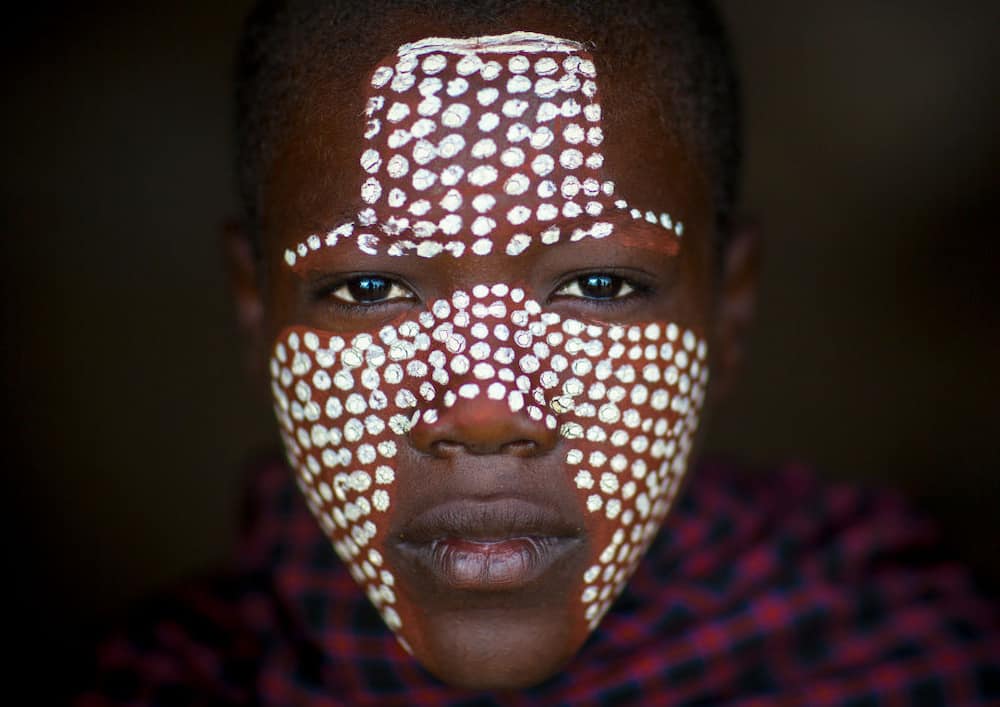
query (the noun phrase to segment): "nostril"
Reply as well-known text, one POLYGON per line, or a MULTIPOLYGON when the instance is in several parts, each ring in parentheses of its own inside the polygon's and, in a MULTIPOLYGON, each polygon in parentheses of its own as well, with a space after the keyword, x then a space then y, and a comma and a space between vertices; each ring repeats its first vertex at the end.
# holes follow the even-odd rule
POLYGON ((445 458, 450 457, 455 455, 465 447, 462 444, 451 440, 438 440, 431 443, 429 451, 434 457, 445 458))
POLYGON ((521 439, 504 444, 500 449, 500 453, 509 454, 515 456, 524 457, 533 456, 539 453, 539 446, 535 441, 526 439, 521 439))
POLYGON ((429 450, 432 455, 441 458, 445 458, 454 456, 461 452, 476 455, 502 454, 521 457, 529 457, 540 453, 540 445, 533 440, 525 439, 521 439, 504 443, 499 445, 488 444, 463 443, 452 440, 437 440, 432 443, 429 450))

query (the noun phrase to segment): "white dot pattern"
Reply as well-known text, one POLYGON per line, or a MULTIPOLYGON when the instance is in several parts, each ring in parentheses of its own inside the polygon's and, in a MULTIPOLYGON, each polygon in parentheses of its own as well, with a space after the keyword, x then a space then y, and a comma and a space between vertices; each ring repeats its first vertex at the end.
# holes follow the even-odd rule
POLYGON ((560 434, 568 481, 577 488, 596 555, 579 581, 580 620, 593 629, 632 573, 663 520, 686 467, 708 379, 706 343, 693 332, 672 324, 609 326, 568 319, 544 309, 519 287, 497 282, 458 292, 435 302, 423 314, 349 337, 303 327, 290 327, 278 338, 270 362, 274 403, 288 457, 309 506, 343 560, 392 630, 406 641, 407 616, 412 616, 392 571, 383 560, 397 472, 395 460, 412 427, 434 424, 462 401, 485 398, 560 434))
MULTIPOLYGON (((633 210, 624 199, 615 199, 614 183, 604 172, 602 115, 594 63, 578 43, 533 33, 519 32, 474 40, 432 39, 401 46, 394 60, 386 62, 372 72, 363 133, 366 145, 360 158, 362 202, 371 206, 355 221, 358 231, 325 235, 318 247, 332 247, 352 237, 364 252, 435 257, 439 255, 488 254, 493 250, 473 246, 485 227, 476 230, 471 222, 456 226, 453 218, 447 230, 442 223, 453 210, 441 202, 449 188, 464 183, 483 189, 495 183, 504 184, 504 203, 500 216, 530 235, 539 233, 561 214, 571 219, 585 214, 596 218, 614 209, 658 225, 680 238, 684 226, 666 214, 633 210), (525 204, 516 198, 531 193, 553 200, 524 214, 525 204), (467 171, 455 161, 480 163, 467 171), (407 216, 420 215, 421 222, 410 222, 407 216), (425 201, 416 214, 413 204, 425 201)), ((614 230, 609 222, 598 222, 594 227, 569 229, 566 233, 551 232, 548 239, 532 239, 531 244, 551 245, 561 240, 605 237, 614 230)), ((292 267, 313 250, 306 241, 286 251, 285 260, 292 267)))

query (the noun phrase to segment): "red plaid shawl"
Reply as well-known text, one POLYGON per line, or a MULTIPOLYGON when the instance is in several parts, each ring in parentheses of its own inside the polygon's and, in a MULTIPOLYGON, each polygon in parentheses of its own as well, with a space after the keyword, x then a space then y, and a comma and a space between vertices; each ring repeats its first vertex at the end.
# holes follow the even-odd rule
POLYGON ((825 487, 801 468, 745 477, 719 464, 699 468, 625 593, 566 671, 537 688, 516 693, 485 694, 453 689, 435 680, 402 651, 334 555, 281 464, 269 463, 257 472, 250 507, 254 512, 234 570, 141 606, 124 627, 99 643, 90 670, 91 687, 74 702, 82 707, 121 705, 612 705, 926 705, 1000 704, 1000 611, 975 591, 962 568, 937 554, 929 527, 911 516, 895 496, 841 486, 825 487))

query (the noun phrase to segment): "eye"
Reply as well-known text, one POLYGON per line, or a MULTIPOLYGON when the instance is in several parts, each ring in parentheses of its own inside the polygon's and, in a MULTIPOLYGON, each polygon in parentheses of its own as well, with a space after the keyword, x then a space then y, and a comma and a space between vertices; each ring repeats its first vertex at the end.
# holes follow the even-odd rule
POLYGON ((610 300, 623 298, 635 292, 635 286, 622 277, 606 273, 593 273, 580 276, 562 286, 555 294, 561 296, 565 296, 596 300, 610 300))
POLYGON ((378 304, 399 299, 410 299, 414 296, 413 292, 399 282, 386 277, 374 275, 360 275, 341 282, 330 291, 331 296, 350 304, 378 304))

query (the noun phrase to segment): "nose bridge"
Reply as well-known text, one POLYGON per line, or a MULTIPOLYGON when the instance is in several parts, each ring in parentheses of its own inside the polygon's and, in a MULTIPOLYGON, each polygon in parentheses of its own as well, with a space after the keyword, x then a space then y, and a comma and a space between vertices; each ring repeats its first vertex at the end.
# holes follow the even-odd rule
POLYGON ((436 323, 430 336, 435 343, 427 358, 438 384, 437 394, 425 397, 427 404, 409 435, 414 446, 424 451, 460 446, 473 453, 499 453, 506 448, 537 453, 553 448, 558 438, 556 417, 548 410, 544 385, 554 386, 554 380, 542 381, 546 374, 540 362, 549 353, 542 337, 545 325, 538 318, 541 312, 537 304, 525 298, 522 290, 499 284, 491 287, 479 285, 469 293, 458 291, 448 299, 435 301, 430 310, 436 323))

